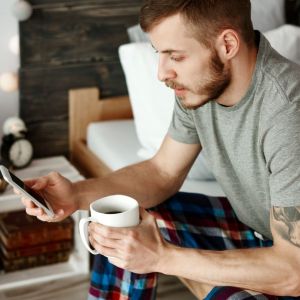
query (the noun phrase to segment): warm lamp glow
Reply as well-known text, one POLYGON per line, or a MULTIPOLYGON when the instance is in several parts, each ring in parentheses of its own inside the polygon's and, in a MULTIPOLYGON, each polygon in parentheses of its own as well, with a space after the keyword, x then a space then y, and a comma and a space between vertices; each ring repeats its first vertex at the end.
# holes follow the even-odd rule
POLYGON ((12 37, 11 38, 9 42, 9 48, 12 53, 16 55, 19 55, 19 35, 15 35, 12 37))
POLYGON ((0 75, 0 87, 3 91, 8 92, 12 92, 18 90, 18 78, 17 74, 13 73, 4 73, 0 75))

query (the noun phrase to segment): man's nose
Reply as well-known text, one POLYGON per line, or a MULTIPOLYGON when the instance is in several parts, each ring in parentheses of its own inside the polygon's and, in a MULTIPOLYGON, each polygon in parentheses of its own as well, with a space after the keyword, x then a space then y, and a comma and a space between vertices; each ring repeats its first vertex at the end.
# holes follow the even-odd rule
POLYGON ((157 75, 159 80, 163 82, 167 81, 168 80, 173 79, 176 77, 176 73, 175 72, 168 64, 166 60, 162 57, 159 58, 158 71, 158 75, 157 75))

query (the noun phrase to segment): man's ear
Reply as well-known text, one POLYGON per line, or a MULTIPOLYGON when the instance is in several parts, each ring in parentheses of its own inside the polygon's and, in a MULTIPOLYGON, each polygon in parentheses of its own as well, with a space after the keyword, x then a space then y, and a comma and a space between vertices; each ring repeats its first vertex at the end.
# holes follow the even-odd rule
POLYGON ((240 48, 240 38, 236 31, 230 29, 226 29, 217 37, 216 42, 216 49, 219 55, 220 59, 224 62, 228 61, 234 58, 237 54, 240 48))

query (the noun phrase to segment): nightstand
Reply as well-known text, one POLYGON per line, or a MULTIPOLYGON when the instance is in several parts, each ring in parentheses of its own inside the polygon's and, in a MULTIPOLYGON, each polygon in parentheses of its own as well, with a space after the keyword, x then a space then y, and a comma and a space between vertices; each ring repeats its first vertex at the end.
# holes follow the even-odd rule
MULTIPOLYGON (((75 277, 77 278, 81 276, 86 278, 89 273, 89 255, 81 242, 78 230, 78 223, 80 219, 88 215, 88 211, 78 211, 72 215, 75 222, 74 231, 74 248, 68 262, 50 265, 8 273, 0 274, 0 290, 11 289, 15 289, 21 287, 39 284, 62 279, 75 277)), ((84 179, 65 157, 61 156, 33 160, 31 164, 26 168, 15 171, 15 174, 22 179, 38 177, 45 175, 52 171, 57 171, 69 179, 73 182, 84 179)), ((0 210, 1 212, 17 210, 24 208, 18 196, 14 194, 12 189, 9 185, 3 194, 0 194, 0 210)))

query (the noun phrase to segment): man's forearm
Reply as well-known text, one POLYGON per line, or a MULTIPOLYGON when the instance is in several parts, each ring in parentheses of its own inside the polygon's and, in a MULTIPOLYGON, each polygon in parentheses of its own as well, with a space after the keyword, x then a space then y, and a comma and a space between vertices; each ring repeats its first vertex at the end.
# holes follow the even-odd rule
POLYGON ((170 245, 163 258, 158 271, 169 275, 173 275, 185 278, 215 286, 233 286, 274 295, 287 295, 294 296, 295 287, 298 283, 297 264, 291 259, 292 255, 289 255, 289 249, 287 253, 274 247, 264 248, 217 251, 201 250, 180 248, 170 245))
POLYGON ((147 208, 157 205, 179 190, 182 182, 177 178, 168 176, 167 174, 162 174, 156 166, 149 160, 119 170, 108 175, 102 178, 91 179, 82 181, 74 184, 74 193, 75 193, 79 203, 80 209, 88 209, 90 203, 95 200, 113 194, 124 194, 132 197, 136 199, 142 207, 147 208))

